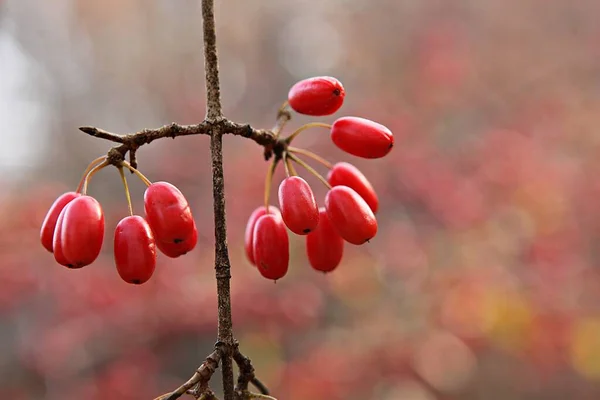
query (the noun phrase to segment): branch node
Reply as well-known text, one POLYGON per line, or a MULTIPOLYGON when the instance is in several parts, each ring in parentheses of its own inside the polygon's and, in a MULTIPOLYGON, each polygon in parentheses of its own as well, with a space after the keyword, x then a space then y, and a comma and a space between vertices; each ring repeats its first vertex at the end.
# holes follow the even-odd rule
POLYGON ((124 145, 116 147, 112 147, 108 152, 106 161, 110 164, 116 166, 120 166, 124 160, 124 156, 127 151, 127 147, 124 145))
POLYGON ((178 124, 174 122, 173 121, 170 125, 170 135, 168 135, 174 139, 175 139, 181 131, 181 126, 178 124))
POLYGON ((245 131, 242 134, 243 137, 248 138, 252 137, 252 136, 254 132, 252 127, 248 124, 247 123, 244 127, 245 131))
POLYGON ((216 270, 215 275, 217 279, 229 279, 231 278, 231 274, 229 270, 226 270, 222 268, 216 268, 216 270))

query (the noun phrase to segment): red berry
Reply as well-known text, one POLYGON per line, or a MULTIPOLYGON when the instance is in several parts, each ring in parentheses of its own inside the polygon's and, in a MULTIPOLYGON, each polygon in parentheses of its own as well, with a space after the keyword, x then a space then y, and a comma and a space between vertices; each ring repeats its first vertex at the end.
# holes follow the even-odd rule
POLYGON ((188 241, 184 247, 186 252, 191 250, 195 246, 197 239, 193 240, 193 238, 197 233, 196 226, 188 202, 180 191, 172 184, 165 182, 155 182, 146 189, 144 196, 144 204, 147 221, 153 232, 158 248, 162 250, 163 244, 173 245, 188 241))
POLYGON ((58 197, 54 202, 46 215, 41 228, 40 235, 41 243, 49 252, 53 252, 53 238, 58 218, 61 212, 67 204, 80 195, 79 193, 73 192, 67 192, 58 197))
POLYGON ((347 162, 339 162, 333 166, 328 175, 328 181, 331 186, 347 186, 356 191, 367 203, 373 212, 373 214, 377 212, 379 203, 377 195, 370 183, 358 168, 347 162))
POLYGON ((333 114, 342 106, 345 95, 345 91, 340 81, 335 78, 323 76, 310 78, 297 82, 290 90, 288 94, 288 102, 292 109, 301 114, 316 116, 323 116, 333 114))
MULTIPOLYGON (((260 206, 253 211, 250 216, 247 223, 245 232, 244 243, 245 251, 247 259, 251 262, 252 265, 255 265, 253 254, 253 233, 256 222, 263 215, 267 214, 265 206, 260 206)), ((281 214, 278 208, 274 206, 269 206, 269 212, 280 216, 281 214)))
POLYGON ((133 284, 141 284, 149 280, 154 272, 156 264, 156 248, 153 234, 147 222, 140 216, 128 216, 120 221, 115 229, 114 244, 114 256, 116 268, 120 276, 125 282, 133 284))
POLYGON ((363 199, 357 192, 346 186, 334 186, 327 194, 325 198, 325 207, 330 221, 335 229, 342 238, 351 244, 360 245, 372 239, 377 234, 377 221, 372 211, 363 199))
POLYGON ((103 242, 105 225, 103 211, 100 205, 96 199, 90 196, 85 195, 76 198, 69 203, 64 209, 64 214, 63 219, 60 225, 60 244, 63 255, 73 266, 79 268, 91 264, 98 256, 101 250, 103 242))
POLYGON ((292 176, 283 180, 280 184, 278 194, 282 217, 285 224, 291 231, 299 235, 305 235, 315 229, 319 220, 319 213, 317 204, 312 191, 308 183, 302 178, 298 176, 292 176))
POLYGON ((335 269, 339 264, 343 256, 344 240, 336 231, 328 217, 326 210, 323 207, 319 209, 319 223, 316 229, 306 236, 306 249, 308 258, 311 265, 316 271, 329 272, 335 269))
POLYGON ((58 217, 55 228, 53 238, 53 251, 56 262, 62 265, 72 269, 79 268, 71 263, 64 255, 62 249, 61 239, 62 225, 64 220, 65 208, 63 208, 58 217))
POLYGON ((392 132, 386 127, 380 124, 370 120, 358 117, 343 117, 336 120, 333 124, 331 130, 331 138, 335 145, 342 150, 348 153, 359 157, 371 159, 384 157, 390 152, 394 144, 394 140, 392 132))
POLYGON ((198 235, 195 223, 194 221, 194 229, 192 230, 192 234, 182 241, 177 243, 173 242, 163 242, 157 241, 156 244, 159 250, 165 255, 172 258, 176 258, 189 252, 194 249, 197 243, 198 235))
POLYGON ((289 262, 289 241, 286 227, 281 217, 275 214, 266 214, 258 218, 255 225, 253 235, 253 256, 257 267, 262 276, 269 279, 276 280, 282 278, 287 273, 289 262))

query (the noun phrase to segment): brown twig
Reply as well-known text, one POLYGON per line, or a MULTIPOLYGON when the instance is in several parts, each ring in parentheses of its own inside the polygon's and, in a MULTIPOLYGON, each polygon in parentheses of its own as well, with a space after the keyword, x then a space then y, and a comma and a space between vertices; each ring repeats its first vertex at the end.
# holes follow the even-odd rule
POLYGON ((238 382, 235 389, 239 396, 243 392, 247 391, 249 383, 251 383, 259 390, 261 394, 269 395, 269 392, 267 388, 255 375, 255 371, 250 359, 242 354, 239 350, 237 343, 234 349, 233 358, 238 366, 239 370, 238 382))
POLYGON ((270 393, 268 389, 258 378, 254 377, 255 378, 252 378, 250 382, 251 382, 253 386, 254 386, 258 389, 260 393, 265 395, 269 395, 270 393))
POLYGON ((161 395, 153 400, 174 400, 180 397, 193 387, 199 384, 202 389, 207 389, 209 381, 217 368, 222 356, 219 347, 215 351, 208 356, 203 364, 199 367, 191 378, 171 393, 161 395))
POLYGON ((252 128, 250 125, 237 123, 226 119, 221 118, 214 121, 206 120, 198 124, 192 125, 180 125, 176 123, 172 123, 155 129, 144 129, 138 132, 121 135, 106 131, 99 128, 88 126, 78 128, 88 135, 122 144, 114 148, 124 157, 130 151, 130 162, 133 167, 138 168, 135 159, 135 152, 141 146, 162 138, 174 138, 179 136, 202 135, 210 135, 214 132, 221 132, 221 134, 231 134, 250 139, 262 146, 269 147, 273 147, 276 142, 275 134, 270 130, 252 128))
POLYGON ((216 32, 214 10, 214 0, 202 0, 202 11, 203 27, 204 49, 205 73, 206 89, 207 107, 206 120, 216 120, 222 118, 222 110, 220 96, 220 87, 218 65, 218 60, 216 44, 216 32))
MULTIPOLYGON (((223 126, 212 126, 210 147, 211 155, 215 244, 215 272, 217 283, 218 305, 218 341, 225 344, 225 350, 222 355, 221 362, 224 400, 234 400, 234 382, 231 350, 235 344, 232 328, 232 321, 230 287, 230 263, 227 240, 222 144, 223 126)), ((205 71, 207 110, 205 120, 212 125, 216 122, 223 120, 220 96, 220 91, 214 10, 214 0, 202 0, 205 71)))

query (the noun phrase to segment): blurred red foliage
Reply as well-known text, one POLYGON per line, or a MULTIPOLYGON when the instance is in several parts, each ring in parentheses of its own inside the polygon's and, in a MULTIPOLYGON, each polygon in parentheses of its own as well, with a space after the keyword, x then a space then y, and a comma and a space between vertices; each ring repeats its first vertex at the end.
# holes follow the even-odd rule
MULTIPOLYGON (((260 2, 260 6, 241 1, 217 2, 225 111, 232 118, 265 128, 296 77, 281 64, 278 32, 301 13, 320 14, 341 35, 342 58, 326 72, 341 78, 349 99, 338 115, 363 115, 391 127, 397 144, 389 157, 369 164, 341 154, 320 131, 304 135, 297 141, 331 159, 345 159, 363 170, 379 195, 379 234, 368 246, 347 246, 343 262, 333 274, 318 274, 308 266, 303 238, 292 237, 290 274, 275 284, 262 278, 245 259, 243 244, 244 225, 251 211, 261 203, 266 165, 256 144, 237 138, 225 137, 225 168, 234 327, 244 353, 251 357, 259 374, 280 400, 319 399, 437 399, 548 398, 591 399, 600 397, 600 276, 597 270, 600 221, 598 166, 600 109, 597 53, 599 3, 574 4, 567 0, 487 1, 451 6, 432 0, 417 3, 353 1, 342 7, 339 2, 286 3, 260 2)), ((206 137, 180 138, 143 148, 138 155, 141 168, 150 179, 174 182, 190 201, 199 229, 199 247, 181 259, 159 258, 156 273, 147 284, 136 288, 121 282, 114 267, 109 239, 97 263, 75 272, 57 265, 39 243, 39 228, 48 207, 59 194, 74 187, 85 164, 108 146, 73 133, 78 124, 91 123, 128 131, 175 121, 192 123, 203 118, 201 41, 197 5, 127 0, 99 5, 81 1, 70 12, 39 3, 34 11, 24 2, 2 2, 0 10, 16 23, 13 38, 46 78, 35 78, 39 87, 53 83, 46 105, 54 125, 47 129, 51 139, 32 173, 5 185, 0 201, 0 397, 15 399, 151 399, 184 381, 212 349, 216 330, 216 297, 213 270, 211 189, 206 137), (16 28, 35 25, 40 31, 16 28)), ((127 211, 117 173, 102 173, 90 184, 106 211, 107 237, 127 211)), ((141 210, 142 187, 132 182, 134 208, 141 210)), ((308 176, 320 206, 326 192, 308 176)), ((330 46, 328 37, 317 43, 301 42, 299 46, 330 46)), ((320 65, 317 58, 306 66, 307 76, 320 65)))

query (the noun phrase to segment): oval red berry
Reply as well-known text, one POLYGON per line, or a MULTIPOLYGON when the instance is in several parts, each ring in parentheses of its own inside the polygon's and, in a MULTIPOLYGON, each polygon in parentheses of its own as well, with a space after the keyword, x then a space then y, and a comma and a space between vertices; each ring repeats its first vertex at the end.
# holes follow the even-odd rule
POLYGON ((128 216, 120 221, 115 229, 114 244, 114 256, 116 268, 119 275, 125 282, 133 284, 142 284, 149 280, 155 271, 156 263, 156 248, 153 234, 147 222, 140 216, 128 216))
POLYGON ((158 247, 161 248, 160 242, 171 244, 177 244, 191 239, 196 232, 196 228, 190 208, 189 203, 178 188, 171 184, 166 182, 156 182, 149 186, 144 193, 144 204, 146 219, 153 232, 158 247))
POLYGON ((346 162, 340 162, 335 164, 328 174, 328 181, 331 186, 347 186, 356 191, 366 202, 374 213, 377 213, 379 204, 378 196, 377 195, 371 184, 358 168, 351 164, 346 162))
POLYGON ((358 193, 346 186, 334 186, 327 194, 325 198, 325 207, 330 221, 337 232, 343 239, 352 244, 359 245, 363 244, 373 238, 377 232, 377 222, 375 217, 369 206, 358 193))
POLYGON ((257 268, 263 277, 270 279, 275 280, 282 278, 287 273, 289 264, 289 240, 286 227, 282 219, 279 215, 271 214, 267 214, 258 218, 254 227, 253 240, 253 255, 257 268))
POLYGON ((64 218, 61 224, 60 243, 64 257, 75 267, 82 267, 91 264, 98 256, 101 250, 103 242, 105 224, 103 210, 97 200, 90 196, 84 195, 72 200, 64 209, 64 218))
POLYGON ((196 226, 194 221, 192 233, 188 236, 184 240, 176 242, 165 242, 157 241, 156 244, 157 248, 165 255, 171 258, 176 258, 186 254, 195 248, 198 239, 198 235, 196 226))
POLYGON ((315 198, 309 184, 302 178, 298 176, 292 176, 283 180, 280 184, 278 194, 282 217, 285 224, 291 231, 299 235, 305 235, 315 229, 319 220, 319 213, 315 198))
POLYGON ((66 205, 76 198, 80 196, 80 194, 75 192, 67 192, 58 197, 51 206, 48 211, 42 224, 40 234, 41 243, 49 252, 53 252, 53 238, 59 215, 66 205))
POLYGON ((358 117, 343 117, 336 120, 333 124, 331 130, 331 138, 335 145, 342 150, 348 153, 359 157, 371 159, 380 158, 386 156, 391 150, 394 144, 394 138, 392 132, 386 127, 376 122, 366 119, 358 117))
POLYGON ((54 257, 57 263, 64 266, 72 269, 79 268, 71 263, 64 255, 62 250, 61 235, 62 229, 62 225, 64 220, 65 208, 64 206, 58 217, 55 228, 53 238, 53 251, 54 257))
MULTIPOLYGON (((256 265, 255 264, 253 253, 253 237, 254 227, 258 218, 268 213, 265 206, 260 206, 253 211, 250 216, 247 223, 245 231, 244 240, 245 255, 252 265, 256 265)), ((274 206, 269 206, 269 212, 281 216, 280 212, 278 208, 274 206)))
POLYGON ((329 272, 334 270, 339 264, 343 256, 344 240, 336 231, 328 217, 325 208, 319 208, 319 223, 316 229, 306 236, 306 249, 308 258, 311 266, 316 270, 324 272, 329 272))
POLYGON ((316 116, 323 116, 333 114, 342 106, 345 95, 345 91, 340 81, 332 77, 322 76, 310 78, 300 81, 293 85, 288 94, 288 101, 291 108, 301 114, 316 116))

